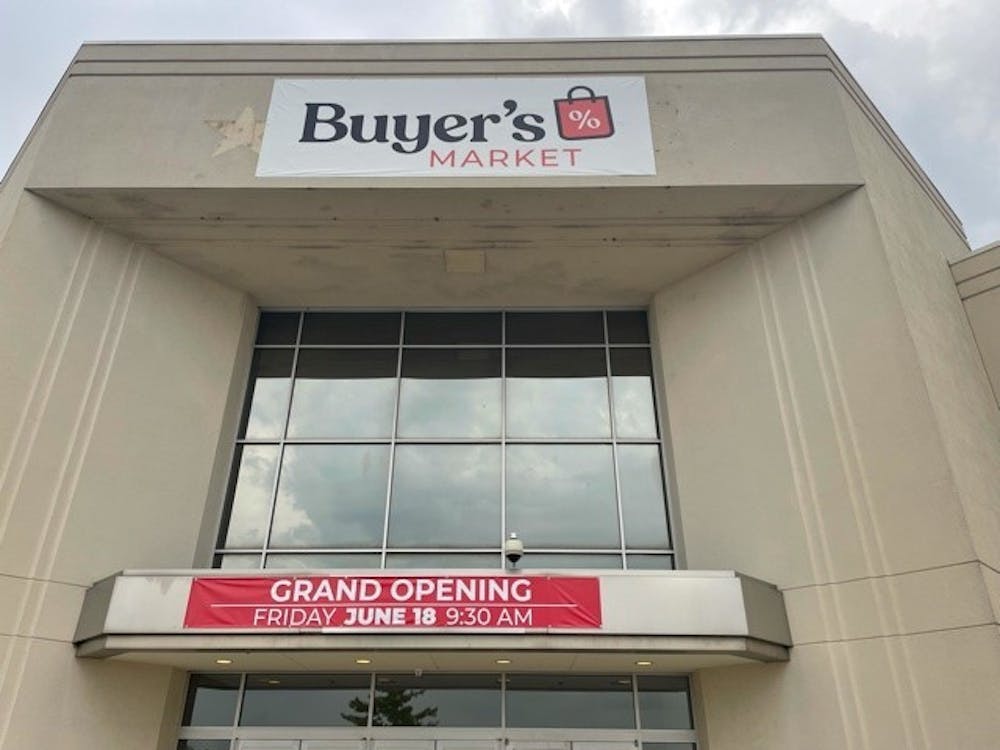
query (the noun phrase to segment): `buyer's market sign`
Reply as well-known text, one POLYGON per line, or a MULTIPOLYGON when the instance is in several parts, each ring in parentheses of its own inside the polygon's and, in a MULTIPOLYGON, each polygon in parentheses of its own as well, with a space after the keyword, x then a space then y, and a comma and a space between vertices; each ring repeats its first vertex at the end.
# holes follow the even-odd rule
POLYGON ((197 577, 192 581, 184 622, 184 629, 314 630, 319 631, 418 629, 442 630, 471 628, 485 630, 524 630, 558 628, 600 628, 603 621, 598 577, 509 575, 387 576, 330 575, 277 576, 197 577))
POLYGON ((644 79, 636 76, 581 76, 577 77, 483 78, 304 79, 275 81, 256 172, 258 177, 414 176, 649 175, 656 173, 644 79))

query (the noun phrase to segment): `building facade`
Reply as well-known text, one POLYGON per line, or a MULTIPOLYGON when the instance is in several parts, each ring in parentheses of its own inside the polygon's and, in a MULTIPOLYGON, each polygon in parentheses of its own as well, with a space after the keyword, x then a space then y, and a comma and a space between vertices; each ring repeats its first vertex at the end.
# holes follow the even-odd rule
POLYGON ((660 750, 774 748, 995 748, 1000 737, 1000 248, 970 254, 958 219, 821 37, 483 43, 91 44, 81 48, 4 181, 0 205, 0 749, 27 747, 219 750, 660 750))

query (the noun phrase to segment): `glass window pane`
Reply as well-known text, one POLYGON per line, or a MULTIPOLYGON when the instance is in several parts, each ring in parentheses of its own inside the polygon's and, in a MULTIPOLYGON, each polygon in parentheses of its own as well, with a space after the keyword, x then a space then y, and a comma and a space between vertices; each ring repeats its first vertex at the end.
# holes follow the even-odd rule
POLYGON ((194 674, 190 677, 182 724, 186 726, 232 726, 235 716, 240 679, 239 675, 219 674, 194 674))
POLYGON ((604 342, 603 316, 601 312, 561 312, 557 313, 507 313, 506 319, 507 323, 506 344, 600 344, 604 342))
POLYGON ((649 351, 643 348, 634 349, 611 349, 611 367, 613 382, 616 435, 621 438, 657 438, 657 430, 652 381, 652 368, 649 351))
POLYGON ((188 740, 178 740, 177 750, 230 750, 230 740, 190 739, 188 740))
POLYGON ((283 435, 288 404, 293 356, 293 349, 257 349, 253 356, 245 410, 241 423, 240 435, 249 438, 279 438, 283 435))
POLYGON ((315 570, 328 569, 372 569, 379 568, 381 564, 381 558, 379 554, 346 553, 336 554, 307 554, 271 554, 267 556, 265 567, 269 569, 311 569, 315 570))
POLYGON ((519 562, 517 567, 521 569, 622 569, 622 559, 620 554, 575 554, 553 553, 527 553, 519 562))
POLYGON ((404 343, 421 345, 432 344, 501 344, 501 313, 408 313, 405 322, 404 343))
POLYGON ((270 547, 376 547, 381 546, 390 449, 388 445, 286 445, 274 517, 270 547))
POLYGON ((301 344, 306 345, 398 345, 400 337, 400 313, 306 313, 303 323, 301 344))
POLYGON ((436 569, 440 568, 455 569, 497 569, 501 567, 499 552, 493 553, 413 553, 389 552, 386 557, 386 569, 436 569))
POLYGON ((515 349, 507 350, 507 435, 515 438, 610 437, 609 408, 604 349, 515 349))
POLYGON ((501 426, 501 369, 499 349, 403 349, 398 431, 399 437, 499 437, 501 426))
POLYGON ((523 540, 528 551, 534 548, 615 548, 620 544, 611 447, 606 445, 508 445, 507 450, 507 529, 518 534, 523 540))
POLYGON ((498 545, 500 532, 500 447, 487 445, 401 445, 396 448, 389 526, 389 547, 492 547, 498 545))
POLYGON ((528 675, 514 674, 507 677, 507 725, 511 727, 564 728, 617 728, 626 729, 635 727, 632 687, 631 679, 623 675, 580 676, 576 675, 528 675))
POLYGON ((683 677, 639 677, 638 683, 639 693, 640 722, 643 729, 689 729, 693 727, 690 708, 687 679, 683 677))
POLYGON ((635 548, 666 549, 670 547, 666 505, 664 495, 659 445, 618 445, 619 475, 626 546, 635 548))
POLYGON ((372 723, 375 726, 495 727, 500 727, 501 711, 500 687, 496 675, 425 675, 420 677, 391 674, 377 677, 372 723))
POLYGON ((257 554, 250 555, 246 554, 230 554, 228 555, 216 555, 215 563, 215 567, 222 569, 238 570, 255 569, 259 569, 260 565, 261 555, 257 554))
POLYGON ((611 344, 640 344, 649 342, 647 316, 645 311, 613 311, 607 313, 608 338, 611 344))
POLYGON ((298 359, 288 435, 297 438, 351 438, 390 437, 393 429, 393 414, 396 391, 397 349, 332 349, 328 350, 301 350, 298 359))
POLYGON ((248 675, 240 722, 244 726, 366 726, 369 695, 369 679, 367 675, 256 674, 248 675))
POLYGON ((627 557, 627 567, 632 570, 674 570, 674 555, 629 554, 627 557))
POLYGON ((294 312, 272 312, 270 313, 261 313, 259 320, 256 343, 263 345, 294 345, 297 339, 300 313, 294 312))
POLYGON ((247 548, 262 547, 269 521, 269 515, 279 448, 275 445, 244 445, 237 449, 236 461, 238 469, 229 516, 225 544, 226 548, 247 548))

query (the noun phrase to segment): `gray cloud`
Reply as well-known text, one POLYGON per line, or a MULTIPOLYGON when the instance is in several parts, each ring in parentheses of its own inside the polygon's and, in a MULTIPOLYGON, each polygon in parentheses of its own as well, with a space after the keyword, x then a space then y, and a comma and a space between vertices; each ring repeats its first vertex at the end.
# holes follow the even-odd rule
POLYGON ((718 0, 472 0, 388 0, 359 3, 349 0, 289 0, 279 4, 264 0, 171 0, 91 0, 85 4, 68 0, 6 0, 0 25, 0 67, 4 72, 0 95, 0 166, 8 164, 82 40, 145 39, 480 38, 673 35, 817 32, 824 34, 966 224, 972 247, 1000 238, 1000 66, 994 60, 992 33, 1000 24, 1000 5, 994 0, 965 0, 943 4, 934 0, 718 0))

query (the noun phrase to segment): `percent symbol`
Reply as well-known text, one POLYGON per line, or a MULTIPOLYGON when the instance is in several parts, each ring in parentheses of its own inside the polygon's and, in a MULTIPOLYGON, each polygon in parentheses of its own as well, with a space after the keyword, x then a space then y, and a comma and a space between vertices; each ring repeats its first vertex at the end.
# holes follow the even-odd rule
POLYGON ((578 131, 585 129, 596 130, 601 127, 601 122, 599 118, 593 115, 590 109, 584 110, 574 110, 569 113, 569 120, 577 124, 578 131))

